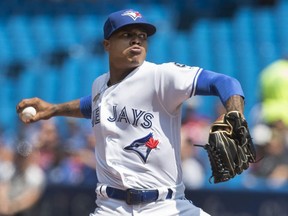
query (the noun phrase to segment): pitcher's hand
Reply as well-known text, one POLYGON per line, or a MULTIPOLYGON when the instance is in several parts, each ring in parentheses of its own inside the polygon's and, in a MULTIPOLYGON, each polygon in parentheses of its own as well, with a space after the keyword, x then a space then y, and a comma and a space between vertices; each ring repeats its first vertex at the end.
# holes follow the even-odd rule
POLYGON ((54 116, 56 109, 56 105, 49 103, 39 98, 35 97, 35 98, 24 99, 18 103, 16 107, 16 111, 18 114, 21 121, 27 124, 28 123, 32 123, 41 120, 46 120, 54 116), (20 115, 24 108, 28 107, 31 106, 35 108, 37 112, 36 115, 29 119, 25 120, 23 120, 20 116, 20 115))

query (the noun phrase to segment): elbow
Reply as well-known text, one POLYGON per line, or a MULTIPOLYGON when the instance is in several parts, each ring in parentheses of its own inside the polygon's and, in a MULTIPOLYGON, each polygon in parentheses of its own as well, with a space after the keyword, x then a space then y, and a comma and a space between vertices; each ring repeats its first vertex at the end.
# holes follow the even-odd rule
POLYGON ((224 75, 215 82, 215 86, 214 86, 223 104, 225 104, 230 97, 237 95, 242 97, 243 99, 244 97, 244 95, 243 90, 239 81, 235 78, 224 75))

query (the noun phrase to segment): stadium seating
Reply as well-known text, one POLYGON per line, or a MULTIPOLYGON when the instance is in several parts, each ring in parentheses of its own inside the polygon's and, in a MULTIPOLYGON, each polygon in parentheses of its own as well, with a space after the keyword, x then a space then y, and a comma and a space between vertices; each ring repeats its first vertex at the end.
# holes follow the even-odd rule
MULTIPOLYGON (((0 95, 1 111, 7 113, 0 121, 0 125, 13 129, 18 122, 14 107, 21 98, 37 96, 42 97, 51 102, 58 102, 76 98, 89 93, 94 78, 107 71, 107 58, 104 51, 101 47, 102 33, 102 27, 107 12, 123 7, 123 5, 141 10, 159 27, 156 35, 150 39, 148 59, 159 63, 167 61, 177 61, 181 63, 200 66, 210 70, 217 71, 236 77, 243 83, 248 109, 252 107, 257 101, 257 80, 259 72, 264 66, 288 53, 288 19, 287 15, 288 7, 287 0, 280 1, 273 7, 259 7, 241 6, 232 17, 217 18, 201 17, 194 22, 189 29, 180 31, 177 28, 179 11, 169 5, 170 1, 150 1, 144 4, 139 1, 125 1, 113 4, 112 1, 105 1, 101 4, 86 6, 84 1, 74 1, 70 5, 63 2, 42 1, 30 0, 25 3, 15 0, 11 0, 4 3, 0 0, 0 58, 1 76, 0 95), (21 63, 24 69, 15 77, 9 77, 9 67, 16 63, 21 63)), ((213 114, 213 102, 207 100, 200 109, 207 114, 213 114)))

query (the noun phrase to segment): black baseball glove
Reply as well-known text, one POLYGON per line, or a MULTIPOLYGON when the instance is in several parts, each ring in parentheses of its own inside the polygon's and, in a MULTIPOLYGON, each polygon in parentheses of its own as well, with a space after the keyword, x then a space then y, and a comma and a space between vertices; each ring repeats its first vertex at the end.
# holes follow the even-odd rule
POLYGON ((253 163, 256 162, 256 154, 254 146, 250 134, 247 123, 242 114, 237 111, 231 111, 224 115, 212 125, 209 133, 208 144, 201 146, 207 151, 211 165, 212 173, 210 180, 213 178, 215 183, 225 182, 232 178, 237 174, 240 174, 249 167, 249 163, 253 163))

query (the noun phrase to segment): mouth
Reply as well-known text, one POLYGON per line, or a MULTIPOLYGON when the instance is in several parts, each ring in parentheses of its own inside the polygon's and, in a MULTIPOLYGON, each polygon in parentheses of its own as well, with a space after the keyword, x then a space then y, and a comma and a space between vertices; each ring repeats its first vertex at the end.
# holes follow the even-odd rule
POLYGON ((132 55, 138 55, 142 53, 142 51, 141 47, 137 46, 132 46, 129 50, 132 55))

